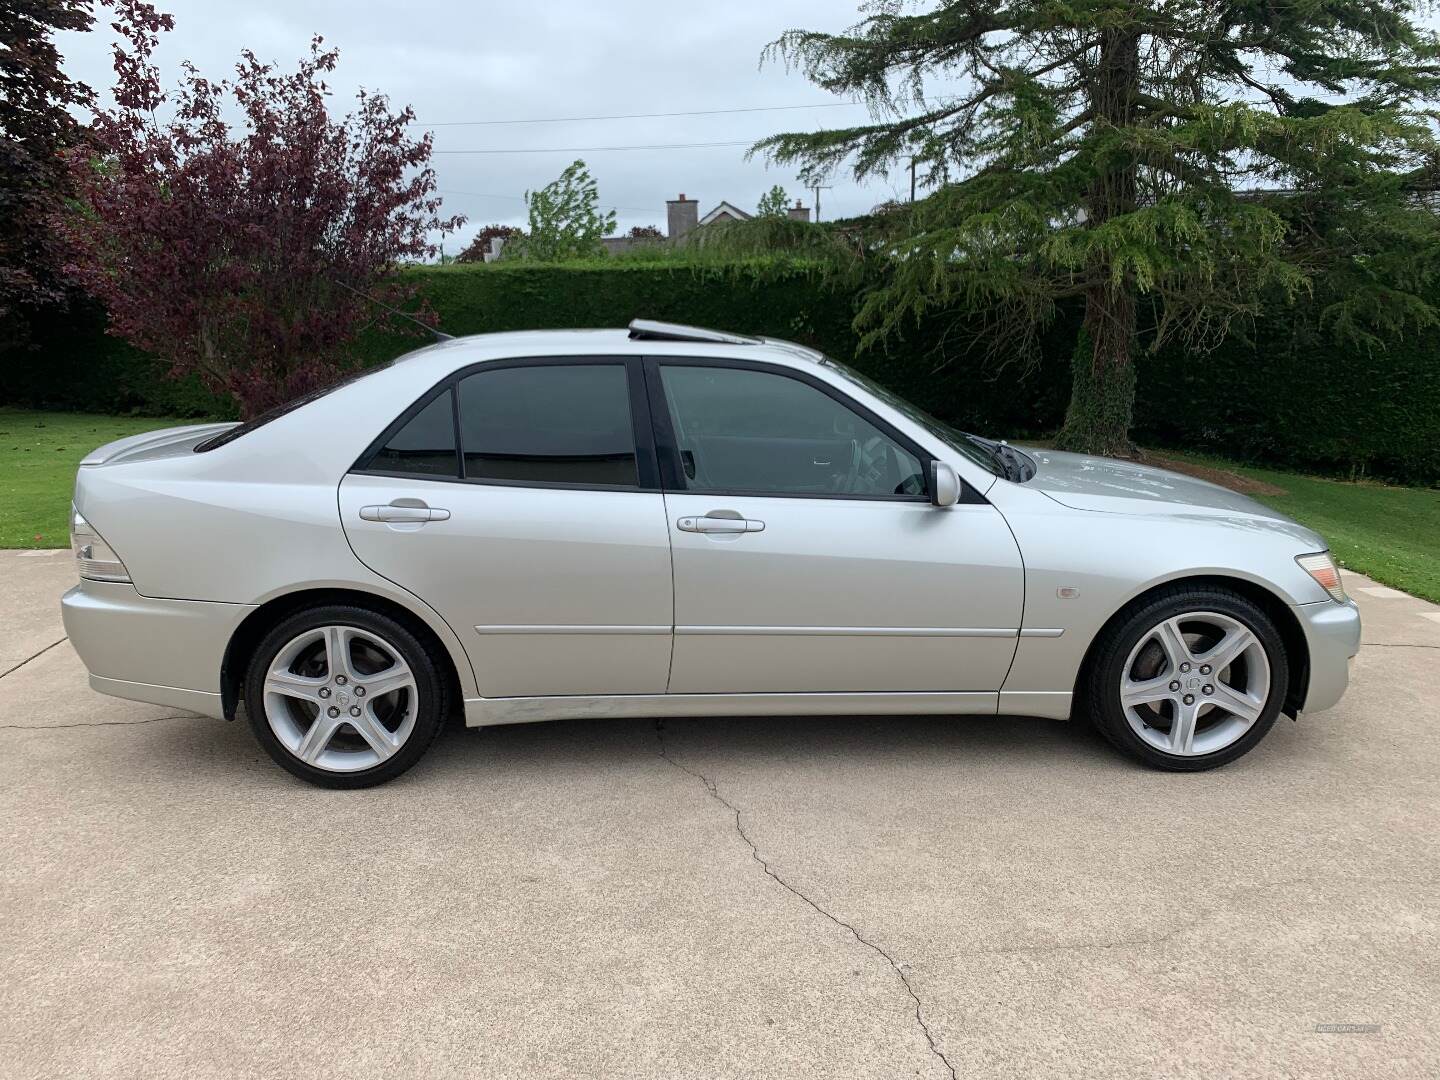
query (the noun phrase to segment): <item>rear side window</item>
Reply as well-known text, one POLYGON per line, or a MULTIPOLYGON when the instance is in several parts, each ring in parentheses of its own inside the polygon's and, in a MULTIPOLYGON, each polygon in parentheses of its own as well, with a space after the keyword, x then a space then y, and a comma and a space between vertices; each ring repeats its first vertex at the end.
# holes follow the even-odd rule
POLYGON ((458 382, 460 438, 465 479, 519 483, 557 483, 590 486, 638 487, 636 452, 626 369, 622 364, 542 364, 476 372, 458 382))
POLYGON ((390 438, 369 462, 368 469, 379 472, 457 477, 459 471, 454 422, 453 391, 447 389, 390 438))

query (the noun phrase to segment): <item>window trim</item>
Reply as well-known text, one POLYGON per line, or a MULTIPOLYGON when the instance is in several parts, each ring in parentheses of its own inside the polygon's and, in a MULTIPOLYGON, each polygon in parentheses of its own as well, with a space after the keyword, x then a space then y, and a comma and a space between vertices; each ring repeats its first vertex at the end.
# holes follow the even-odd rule
MULTIPOLYGON (((645 356, 644 369, 650 413, 654 421, 656 448, 659 460, 662 489, 668 493, 724 497, 814 499, 922 504, 930 504, 929 464, 936 456, 897 429, 867 406, 826 381, 800 369, 762 361, 724 357, 656 356, 645 356), (680 464, 678 445, 661 381, 660 368, 665 366, 725 368, 763 372, 795 380, 820 391, 859 416, 921 463, 923 491, 915 495, 879 495, 821 492, 791 492, 742 489, 695 489, 687 486, 680 464)), ((962 478, 962 501, 985 501, 965 483, 962 478)))
POLYGON ((359 456, 347 472, 411 480, 499 487, 626 492, 661 492, 657 454, 641 357, 617 354, 608 356, 593 355, 517 357, 479 361, 453 371, 427 390, 390 423, 359 456), (464 476, 464 453, 458 387, 462 380, 472 375, 513 368, 549 366, 614 366, 623 368, 626 377, 638 482, 632 485, 614 485, 552 481, 523 481, 464 476), (452 391, 452 409, 457 461, 457 475, 449 476, 372 469, 368 466, 390 440, 436 398, 448 390, 452 391))

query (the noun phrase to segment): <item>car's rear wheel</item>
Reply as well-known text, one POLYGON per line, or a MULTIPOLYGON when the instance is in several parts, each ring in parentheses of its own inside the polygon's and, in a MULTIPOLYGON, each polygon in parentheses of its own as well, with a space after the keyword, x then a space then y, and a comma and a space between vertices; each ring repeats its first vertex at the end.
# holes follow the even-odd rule
POLYGON ((1253 748, 1274 724, 1288 689, 1289 663, 1280 634, 1265 611, 1243 595, 1221 587, 1178 587, 1151 595, 1103 631, 1086 678, 1085 703, 1100 732, 1117 747, 1144 762, 1165 769, 1190 771, 1211 768, 1231 762, 1253 748))
POLYGON ((280 622, 259 643, 248 667, 245 688, 247 714, 259 742, 278 763, 297 777, 327 788, 357 788, 383 783, 405 772, 425 753, 439 731, 446 708, 446 684, 433 655, 409 629, 390 617, 359 607, 328 605, 296 613, 280 622))

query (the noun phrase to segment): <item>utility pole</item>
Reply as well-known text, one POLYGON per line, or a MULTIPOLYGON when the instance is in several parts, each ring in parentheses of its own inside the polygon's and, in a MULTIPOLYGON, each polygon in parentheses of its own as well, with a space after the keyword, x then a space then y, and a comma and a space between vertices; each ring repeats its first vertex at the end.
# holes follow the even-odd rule
POLYGON ((910 202, 914 203, 916 194, 916 158, 912 155, 909 168, 910 174, 910 202))
POLYGON ((815 220, 818 224, 820 220, 821 200, 820 192, 823 190, 831 190, 833 186, 816 183, 810 186, 813 193, 815 208, 815 220))

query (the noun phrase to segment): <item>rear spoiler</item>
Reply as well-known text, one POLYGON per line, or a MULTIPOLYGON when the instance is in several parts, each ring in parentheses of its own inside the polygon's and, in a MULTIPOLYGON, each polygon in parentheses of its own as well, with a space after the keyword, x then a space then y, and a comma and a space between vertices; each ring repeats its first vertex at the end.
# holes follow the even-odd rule
POLYGON ((81 466, 100 466, 178 443, 197 442, 236 426, 233 422, 172 427, 131 436, 102 445, 85 456, 80 462, 81 466))

